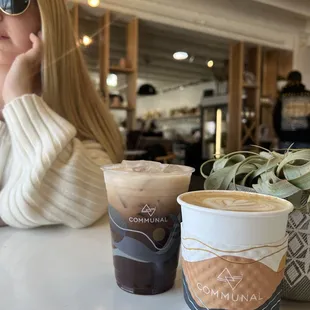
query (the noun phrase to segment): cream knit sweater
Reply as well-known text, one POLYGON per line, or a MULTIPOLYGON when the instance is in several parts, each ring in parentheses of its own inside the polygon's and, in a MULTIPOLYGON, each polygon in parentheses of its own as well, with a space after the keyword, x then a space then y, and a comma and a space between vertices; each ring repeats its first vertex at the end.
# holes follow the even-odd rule
POLYGON ((80 228, 89 226, 105 214, 107 209, 107 200, 104 179, 99 166, 110 163, 108 156, 100 147, 100 145, 93 142, 82 142, 75 138, 76 130, 72 125, 51 110, 41 98, 35 95, 25 95, 6 105, 3 111, 5 122, 0 122, 0 217, 7 225, 19 228, 30 228, 45 225, 62 224, 75 228, 80 228))

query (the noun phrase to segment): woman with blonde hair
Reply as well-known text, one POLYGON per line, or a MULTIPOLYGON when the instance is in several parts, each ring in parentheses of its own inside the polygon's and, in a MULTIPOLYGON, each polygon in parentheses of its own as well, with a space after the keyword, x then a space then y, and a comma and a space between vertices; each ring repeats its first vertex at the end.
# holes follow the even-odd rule
POLYGON ((0 99, 0 219, 7 225, 19 228, 30 228, 45 225, 63 224, 75 228, 85 227, 92 224, 106 213, 107 205, 105 186, 100 166, 108 163, 121 161, 123 153, 121 136, 115 123, 107 108, 101 101, 92 84, 80 51, 77 47, 71 24, 71 19, 64 0, 0 0, 0 85, 3 93, 0 99))

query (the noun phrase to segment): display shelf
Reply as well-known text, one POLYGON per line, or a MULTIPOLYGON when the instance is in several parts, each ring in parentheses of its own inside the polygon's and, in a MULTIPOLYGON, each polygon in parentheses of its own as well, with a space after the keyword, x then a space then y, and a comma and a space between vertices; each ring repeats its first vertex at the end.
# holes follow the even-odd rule
POLYGON ((109 70, 111 74, 112 73, 117 73, 130 74, 135 72, 135 70, 131 68, 125 68, 118 66, 110 66, 109 70))
POLYGON ((262 48, 259 46, 247 46, 242 42, 237 43, 232 43, 230 50, 229 84, 229 94, 228 115, 230 116, 228 119, 228 139, 227 152, 232 152, 242 150, 250 140, 252 144, 258 144, 260 117, 260 97, 261 89, 260 85, 262 68, 262 48), (248 71, 254 75, 257 83, 253 84, 244 83, 243 76, 246 66, 248 71), (242 112, 245 108, 252 109, 255 113, 255 118, 246 118, 246 123, 243 123, 244 119, 242 116, 242 112), (242 97, 246 94, 246 100, 242 97))
POLYGON ((114 110, 125 111, 133 111, 134 109, 135 108, 125 107, 110 107, 110 110, 114 110))
POLYGON ((194 119, 198 119, 196 120, 200 119, 200 115, 181 115, 183 116, 168 117, 164 117, 158 118, 155 120, 160 121, 176 121, 183 120, 194 119))
POLYGON ((248 89, 255 89, 260 88, 260 86, 256 84, 250 84, 244 83, 243 86, 243 88, 248 89))
POLYGON ((100 35, 99 53, 100 57, 100 88, 104 91, 105 97, 105 102, 109 105, 109 88, 106 81, 109 73, 122 74, 126 74, 127 86, 126 95, 129 107, 111 108, 111 110, 120 110, 127 111, 127 122, 129 131, 135 129, 136 116, 137 86, 138 70, 137 72, 138 62, 138 49, 139 27, 139 23, 137 18, 131 18, 127 25, 127 35, 126 58, 131 65, 131 68, 127 68, 116 65, 117 66, 111 65, 110 60, 111 26, 111 12, 106 9, 104 16, 101 18, 99 26, 101 30, 100 35))

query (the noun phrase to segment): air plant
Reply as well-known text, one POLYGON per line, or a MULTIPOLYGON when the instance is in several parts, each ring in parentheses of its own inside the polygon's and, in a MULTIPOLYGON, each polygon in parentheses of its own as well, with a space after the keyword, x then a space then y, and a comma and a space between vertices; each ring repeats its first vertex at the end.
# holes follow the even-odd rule
POLYGON ((252 152, 235 152, 224 156, 219 159, 213 159, 206 162, 201 166, 201 174, 206 179, 204 185, 205 189, 212 190, 240 190, 245 189, 268 195, 286 199, 294 203, 295 208, 304 212, 310 213, 310 149, 298 150, 293 150, 289 149, 283 154, 265 149, 259 148, 262 150, 258 153, 252 152))

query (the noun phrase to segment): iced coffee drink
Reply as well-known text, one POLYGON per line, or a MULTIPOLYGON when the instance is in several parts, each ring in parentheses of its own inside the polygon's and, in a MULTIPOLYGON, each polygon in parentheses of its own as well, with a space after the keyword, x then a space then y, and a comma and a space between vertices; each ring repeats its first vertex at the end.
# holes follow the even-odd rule
POLYGON ((137 161, 126 161, 121 164, 104 167, 104 174, 108 195, 110 224, 112 237, 114 261, 116 281, 120 288, 131 293, 147 295, 162 293, 170 289, 174 283, 178 262, 180 242, 180 207, 176 201, 177 196, 187 191, 193 169, 185 166, 165 165, 153 162, 137 161))

